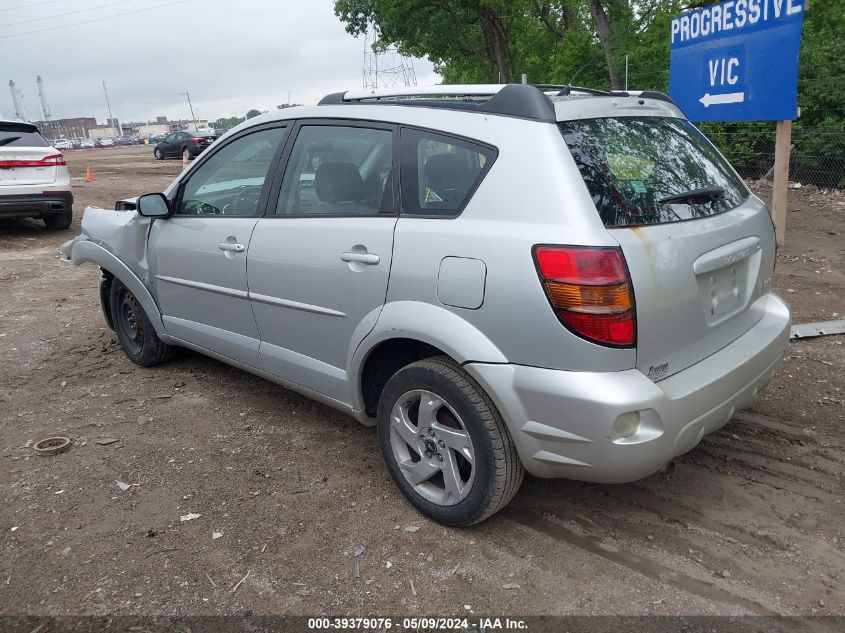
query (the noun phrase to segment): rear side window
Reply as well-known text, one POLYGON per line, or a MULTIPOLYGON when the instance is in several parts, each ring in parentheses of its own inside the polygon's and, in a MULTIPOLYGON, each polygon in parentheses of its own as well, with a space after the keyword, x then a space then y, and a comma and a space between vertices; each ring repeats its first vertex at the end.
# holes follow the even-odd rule
POLYGON ((558 125, 606 227, 669 223, 711 216, 737 207, 749 196, 748 190, 711 143, 688 121, 672 118, 602 118, 562 122, 558 125))
POLYGON ((404 214, 454 216, 460 213, 492 164, 497 152, 492 148, 461 139, 412 129, 402 129, 400 145, 400 167, 402 210, 404 214))
POLYGON ((0 123, 0 147, 6 146, 31 147, 48 147, 49 143, 44 139, 34 126, 25 124, 11 123, 0 123))

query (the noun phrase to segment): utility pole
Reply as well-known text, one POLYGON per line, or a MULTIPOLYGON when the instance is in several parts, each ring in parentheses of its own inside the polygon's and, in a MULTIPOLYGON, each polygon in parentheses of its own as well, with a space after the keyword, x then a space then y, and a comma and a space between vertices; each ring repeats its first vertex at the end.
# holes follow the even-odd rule
POLYGON ((113 125, 117 131, 117 136, 122 136, 122 133, 120 129, 119 124, 113 117, 109 99, 106 87, 106 81, 104 80, 102 81, 103 87, 106 100, 109 117, 109 126, 113 125))
POLYGON ((197 125, 196 119, 192 105, 190 97, 189 92, 186 91, 184 94, 186 95, 190 110, 192 118, 192 122, 194 123, 195 132, 196 131, 197 125))

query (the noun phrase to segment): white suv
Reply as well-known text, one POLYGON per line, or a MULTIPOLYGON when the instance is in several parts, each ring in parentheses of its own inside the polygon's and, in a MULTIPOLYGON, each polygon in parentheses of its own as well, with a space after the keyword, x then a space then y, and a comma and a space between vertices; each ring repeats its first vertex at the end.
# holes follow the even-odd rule
POLYGON ((19 121, 0 120, 0 218, 41 217, 48 229, 67 229, 72 221, 72 196, 69 171, 64 156, 53 147, 39 132, 36 126, 19 121))

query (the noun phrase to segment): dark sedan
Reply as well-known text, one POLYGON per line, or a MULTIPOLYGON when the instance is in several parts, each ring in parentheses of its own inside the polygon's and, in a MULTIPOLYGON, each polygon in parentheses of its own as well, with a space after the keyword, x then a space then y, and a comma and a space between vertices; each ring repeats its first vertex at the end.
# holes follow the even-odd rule
POLYGON ((216 138, 215 136, 186 131, 173 132, 169 134, 154 147, 154 154, 155 158, 161 160, 165 158, 176 157, 185 157, 189 160, 192 160, 208 147, 216 138))

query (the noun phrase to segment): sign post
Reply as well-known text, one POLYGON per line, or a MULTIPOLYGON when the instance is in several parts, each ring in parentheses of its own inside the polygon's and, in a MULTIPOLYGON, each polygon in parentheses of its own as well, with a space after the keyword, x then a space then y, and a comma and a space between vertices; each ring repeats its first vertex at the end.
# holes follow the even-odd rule
POLYGON ((777 244, 783 246, 785 239, 785 227, 787 211, 788 180, 789 172, 789 161, 791 141, 792 121, 788 120, 777 121, 774 170, 773 179, 773 194, 771 211, 775 228, 777 244))
POLYGON ((778 121, 775 155, 774 190, 771 210, 779 244, 784 243, 791 123, 798 116, 797 95, 798 61, 805 0, 727 0, 672 18, 670 33, 671 40, 669 93, 691 121, 778 121))

